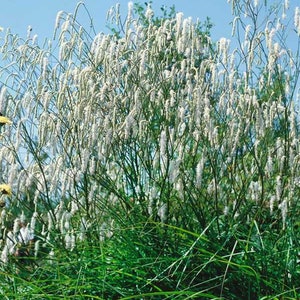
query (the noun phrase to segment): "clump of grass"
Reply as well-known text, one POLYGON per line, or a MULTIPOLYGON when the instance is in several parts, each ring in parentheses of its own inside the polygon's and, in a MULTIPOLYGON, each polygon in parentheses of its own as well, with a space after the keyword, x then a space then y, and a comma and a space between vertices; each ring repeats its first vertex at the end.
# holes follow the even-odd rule
POLYGON ((145 6, 129 4, 127 18, 121 21, 117 5, 107 14, 113 21, 110 34, 101 33, 93 35, 77 22, 76 16, 84 4, 78 4, 74 15, 60 12, 56 20, 54 40, 41 48, 29 35, 26 41, 8 31, 1 45, 1 56, 7 67, 0 70, 4 86, 1 90, 0 105, 8 117, 0 120, 13 120, 12 126, 5 126, 0 154, 3 181, 8 183, 10 198, 1 213, 1 294, 6 298, 39 299, 196 299, 254 299, 299 298, 298 228, 299 162, 299 128, 295 95, 299 74, 299 60, 283 39, 288 26, 281 14, 287 12, 286 4, 272 8, 247 1, 234 1, 234 30, 237 34, 238 48, 230 52, 230 42, 225 37, 214 43, 209 36, 211 22, 196 23, 173 10, 162 10, 162 16, 155 16, 150 5, 145 6), (267 12, 267 21, 257 22, 263 9, 267 12), (281 26, 276 26, 269 20, 281 20, 281 26))

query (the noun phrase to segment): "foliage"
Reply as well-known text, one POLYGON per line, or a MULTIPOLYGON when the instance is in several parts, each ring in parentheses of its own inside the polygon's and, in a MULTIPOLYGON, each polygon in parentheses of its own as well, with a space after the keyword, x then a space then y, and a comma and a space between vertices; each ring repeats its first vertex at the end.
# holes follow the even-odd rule
MULTIPOLYGON (((75 15, 59 13, 56 21, 54 39, 41 47, 30 34, 25 41, 8 30, 1 44, 1 110, 14 124, 2 129, 1 168, 2 180, 12 186, 12 196, 1 213, 2 237, 1 294, 7 298, 38 299, 82 298, 93 299, 291 299, 299 298, 299 203, 299 136, 296 94, 300 67, 296 49, 289 49, 285 38, 287 5, 269 7, 256 1, 231 1, 234 15, 233 30, 237 37, 237 48, 230 52, 230 42, 225 37, 213 44, 210 37, 211 22, 196 23, 171 9, 162 8, 162 16, 155 16, 149 3, 145 6, 129 3, 127 18, 122 22, 118 5, 109 12, 110 34, 101 33, 93 35, 77 22, 76 14, 83 4, 78 5, 75 15)), ((299 42, 300 15, 296 8, 295 34, 299 42)))

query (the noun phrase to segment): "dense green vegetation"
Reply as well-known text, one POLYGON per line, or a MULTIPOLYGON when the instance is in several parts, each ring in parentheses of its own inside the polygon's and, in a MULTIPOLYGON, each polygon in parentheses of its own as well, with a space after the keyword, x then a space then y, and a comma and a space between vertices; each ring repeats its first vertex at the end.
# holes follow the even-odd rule
POLYGON ((108 13, 109 34, 94 34, 92 28, 83 28, 77 21, 77 12, 85 6, 79 3, 74 15, 60 12, 56 19, 54 39, 41 47, 31 35, 25 40, 7 30, 1 41, 0 95, 1 123, 1 204, 1 237, 0 293, 3 299, 294 299, 300 298, 299 242, 300 238, 298 198, 300 194, 299 159, 299 127, 298 104, 300 12, 298 8, 288 7, 288 3, 269 6, 266 1, 231 1, 233 16, 233 32, 237 47, 231 50, 228 38, 215 41, 210 38, 211 21, 197 23, 172 9, 162 9, 161 14, 153 12, 150 5, 129 4, 127 17, 121 18, 118 5, 108 13), (287 17, 294 8, 295 13, 293 26, 287 17))

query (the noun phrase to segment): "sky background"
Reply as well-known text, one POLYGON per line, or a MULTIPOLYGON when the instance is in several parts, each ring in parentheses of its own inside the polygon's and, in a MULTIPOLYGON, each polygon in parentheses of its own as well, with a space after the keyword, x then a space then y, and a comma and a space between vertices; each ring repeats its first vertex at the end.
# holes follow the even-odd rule
MULTIPOLYGON (((1 3, 0 14, 0 26, 5 28, 10 28, 12 33, 16 33, 22 36, 26 36, 28 25, 32 26, 33 30, 32 33, 38 35, 40 43, 47 37, 52 38, 57 13, 62 10, 68 12, 73 13, 79 0, 49 0, 45 1, 37 0, 28 0, 24 1, 18 0, 10 0, 1 3)), ((203 21, 209 16, 214 26, 212 32, 212 37, 218 39, 224 36, 230 38, 231 31, 230 22, 232 20, 231 13, 231 7, 226 0, 190 0, 186 1, 180 0, 153 0, 153 8, 155 12, 160 13, 160 7, 164 5, 168 7, 175 5, 176 11, 182 11, 185 17, 192 17, 196 22, 197 18, 203 21)), ((84 2, 93 20, 95 27, 98 32, 107 30, 105 26, 106 16, 108 10, 117 3, 120 3, 122 15, 125 16, 127 11, 128 0, 85 0, 84 2)), ((86 14, 82 8, 80 15, 83 23, 86 18, 86 14)), ((134 2, 143 3, 147 1, 142 0, 134 2)))
MULTIPOLYGON (((56 16, 59 11, 64 11, 70 13, 74 13, 76 6, 80 0, 28 0, 24 1, 20 0, 7 0, 1 2, 0 15, 0 26, 6 29, 10 28, 12 33, 18 34, 22 37, 26 37, 28 25, 33 28, 31 36, 37 35, 39 44, 42 45, 45 39, 53 37, 56 16)), ((170 7, 174 4, 177 11, 183 12, 185 17, 192 17, 195 22, 198 19, 203 22, 209 17, 214 26, 211 31, 212 41, 216 41, 223 37, 231 40, 232 48, 235 48, 237 44, 234 38, 231 37, 231 22, 233 18, 231 10, 231 3, 225 0, 152 0, 153 4, 152 7, 157 14, 160 14, 160 8, 164 5, 170 7)), ((97 32, 108 32, 106 25, 106 16, 109 9, 117 3, 120 3, 122 17, 125 18, 129 0, 83 0, 87 9, 93 20, 94 26, 97 32)), ((81 7, 78 21, 86 28, 91 24, 88 20, 86 11, 81 7)), ((296 6, 300 6, 300 0, 288 0, 292 9, 290 11, 288 17, 291 21, 289 25, 293 26, 293 11, 296 6)), ((297 41, 295 34, 291 34, 292 29, 288 32, 289 42, 288 48, 296 49, 297 41)), ((270 5, 278 2, 282 3, 287 0, 267 0, 270 5)), ((143 3, 148 0, 132 1, 132 2, 143 3)), ((265 0, 257 0, 263 4, 265 0)), ((3 32, 0 36, 4 36, 3 32)))

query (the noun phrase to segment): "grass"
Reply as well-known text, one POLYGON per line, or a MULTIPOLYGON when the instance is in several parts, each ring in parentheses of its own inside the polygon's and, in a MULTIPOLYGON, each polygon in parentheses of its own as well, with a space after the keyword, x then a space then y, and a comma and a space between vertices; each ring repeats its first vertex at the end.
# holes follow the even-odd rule
MULTIPOLYGON (((82 28, 76 21, 79 3, 74 16, 60 12, 61 30, 56 27, 57 44, 54 53, 49 42, 45 49, 8 32, 0 50, 6 65, 0 72, 0 78, 6 78, 0 94, 4 112, 14 123, 2 125, 1 178, 12 185, 12 192, 1 192, 1 242, 3 262, 0 266, 1 296, 5 299, 245 299, 300 299, 299 243, 300 239, 299 216, 299 125, 295 97, 300 67, 300 59, 286 48, 281 30, 285 26, 272 28, 272 40, 256 23, 264 4, 256 6, 250 1, 235 1, 234 10, 240 14, 235 20, 237 28, 248 30, 245 42, 238 33, 240 48, 230 53, 226 39, 213 43, 209 37, 210 23, 194 24, 172 10, 157 18, 151 16, 150 8, 136 5, 123 23, 116 9, 111 11, 113 24, 111 35, 91 35, 91 30, 82 28), (248 10, 250 27, 244 22, 244 9, 248 10), (285 51, 274 53, 280 45, 285 51)), ((266 19, 270 27, 281 15, 274 7, 266 19)))
POLYGON ((30 259, 23 265, 1 273, 2 285, 2 295, 9 298, 21 299, 284 299, 295 299, 300 295, 300 291, 297 285, 299 278, 299 269, 296 261, 298 252, 289 244, 292 237, 288 237, 290 231, 280 235, 270 232, 259 232, 257 224, 252 224, 248 233, 237 229, 223 237, 213 236, 210 231, 214 226, 215 221, 199 234, 178 227, 165 225, 158 223, 138 224, 134 227, 126 228, 121 228, 105 243, 96 244, 84 242, 73 251, 65 254, 59 251, 52 261, 33 268, 30 259))

